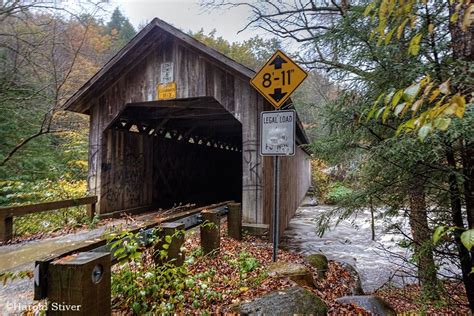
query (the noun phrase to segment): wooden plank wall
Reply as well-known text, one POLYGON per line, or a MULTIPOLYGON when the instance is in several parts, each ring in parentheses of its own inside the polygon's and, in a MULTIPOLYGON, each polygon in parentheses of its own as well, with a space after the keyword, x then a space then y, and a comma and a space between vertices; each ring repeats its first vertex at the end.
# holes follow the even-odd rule
POLYGON ((134 133, 111 130, 105 131, 107 142, 104 163, 102 167, 102 188, 100 204, 101 209, 113 211, 132 209, 152 205, 153 197, 152 177, 153 161, 153 137, 147 137, 134 133))
MULTIPOLYGON (((295 155, 290 157, 280 157, 280 216, 279 235, 281 237, 289 222, 294 215, 298 207, 303 200, 311 184, 311 171, 310 156, 297 146, 295 155)), ((264 157, 265 167, 263 171, 264 177, 264 199, 265 203, 264 212, 264 223, 271 225, 273 216, 274 198, 274 186, 273 157, 264 157)))

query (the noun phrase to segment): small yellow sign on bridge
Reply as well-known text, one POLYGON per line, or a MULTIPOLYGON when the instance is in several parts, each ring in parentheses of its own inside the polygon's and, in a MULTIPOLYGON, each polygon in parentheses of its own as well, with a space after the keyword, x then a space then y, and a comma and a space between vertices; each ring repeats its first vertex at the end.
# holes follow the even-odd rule
POLYGON ((250 82, 275 108, 279 109, 286 101, 294 91, 304 80, 307 76, 306 72, 280 50, 277 50, 276 52, 250 81, 250 82))
POLYGON ((175 99, 176 97, 176 90, 177 90, 175 82, 168 82, 170 83, 160 84, 157 87, 157 98, 158 100, 162 100, 175 99))

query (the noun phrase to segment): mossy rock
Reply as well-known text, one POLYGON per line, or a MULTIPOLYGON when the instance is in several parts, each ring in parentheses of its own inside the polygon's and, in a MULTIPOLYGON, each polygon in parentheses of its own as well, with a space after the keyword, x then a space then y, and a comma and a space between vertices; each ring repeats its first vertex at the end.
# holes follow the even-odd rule
POLYGON ((314 282, 313 275, 309 269, 305 265, 296 263, 282 262, 271 263, 268 267, 268 275, 273 278, 286 278, 286 277, 290 279, 299 285, 304 286, 314 287, 314 282))
POLYGON ((322 254, 314 254, 307 256, 305 259, 306 262, 317 270, 318 275, 320 278, 324 278, 326 273, 328 269, 328 261, 327 257, 322 254))
POLYGON ((302 287, 297 286, 284 290, 271 292, 250 302, 243 303, 231 307, 231 311, 237 313, 244 315, 292 315, 296 314, 311 315, 326 315, 328 309, 324 301, 323 301, 316 295, 302 287))

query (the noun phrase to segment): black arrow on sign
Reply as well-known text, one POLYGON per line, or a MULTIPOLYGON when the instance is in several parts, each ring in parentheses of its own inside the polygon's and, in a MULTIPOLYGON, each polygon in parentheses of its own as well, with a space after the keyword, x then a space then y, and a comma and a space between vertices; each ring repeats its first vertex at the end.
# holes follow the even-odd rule
POLYGON ((274 88, 274 93, 272 94, 268 94, 277 102, 278 102, 287 94, 286 92, 284 93, 281 92, 281 88, 276 88, 275 90, 274 88))
POLYGON ((283 63, 288 63, 278 55, 274 58, 274 59, 270 64, 270 65, 274 65, 274 68, 277 69, 281 69, 283 63))

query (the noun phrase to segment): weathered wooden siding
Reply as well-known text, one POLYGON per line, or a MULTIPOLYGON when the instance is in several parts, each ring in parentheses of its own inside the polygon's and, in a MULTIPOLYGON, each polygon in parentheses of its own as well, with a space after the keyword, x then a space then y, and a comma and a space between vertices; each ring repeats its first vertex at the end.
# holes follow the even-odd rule
POLYGON ((153 161, 153 143, 154 139, 151 137, 143 137, 139 134, 110 130, 106 130, 105 135, 106 148, 102 168, 101 198, 100 203, 101 209, 113 211, 133 209, 152 205, 153 197, 152 177, 153 161))
MULTIPOLYGON (((310 156, 297 146, 295 155, 288 157, 280 157, 280 191, 279 195, 280 207, 280 219, 279 232, 281 237, 290 220, 294 215, 296 210, 304 198, 311 184, 311 173, 310 156)), ((264 197, 265 205, 263 215, 265 224, 271 224, 273 216, 274 196, 274 170, 273 157, 264 157, 265 167, 263 171, 264 177, 264 197)))

